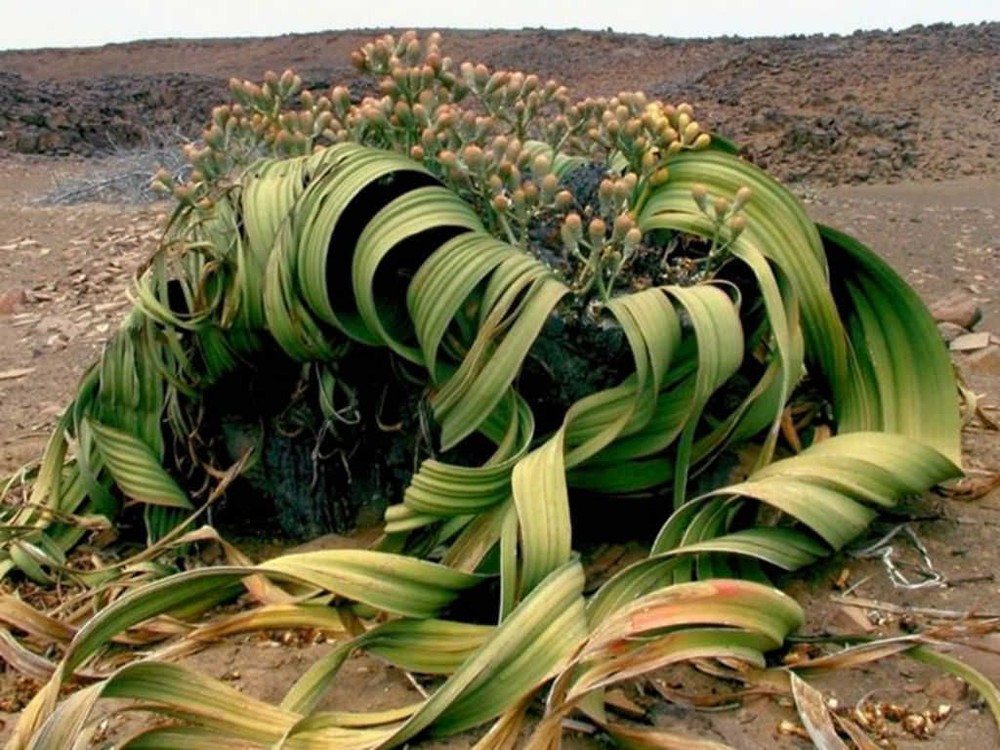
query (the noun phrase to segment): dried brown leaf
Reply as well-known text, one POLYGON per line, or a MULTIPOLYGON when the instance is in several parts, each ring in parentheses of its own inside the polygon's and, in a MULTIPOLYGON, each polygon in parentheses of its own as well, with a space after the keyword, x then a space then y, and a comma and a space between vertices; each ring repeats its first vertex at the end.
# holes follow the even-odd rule
POLYGON ((848 750, 847 745, 838 737, 831 713, 822 694, 798 676, 792 673, 791 678, 792 693, 795 701, 799 716, 805 728, 818 750, 848 750))

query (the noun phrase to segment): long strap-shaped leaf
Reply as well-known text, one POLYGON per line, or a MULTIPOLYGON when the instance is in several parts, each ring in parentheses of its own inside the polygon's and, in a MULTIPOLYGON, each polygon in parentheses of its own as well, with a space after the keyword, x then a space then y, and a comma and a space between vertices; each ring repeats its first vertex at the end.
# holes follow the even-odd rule
MULTIPOLYGON (((568 493, 565 472, 603 448, 629 428, 642 429, 654 414, 658 395, 679 344, 680 325, 666 294, 679 300, 691 320, 703 365, 687 415, 688 447, 702 407, 710 394, 735 371, 742 357, 742 336, 732 337, 732 331, 740 328, 732 301, 720 289, 707 285, 691 289, 664 288, 619 298, 609 308, 619 320, 629 340, 636 363, 636 375, 628 384, 630 398, 619 400, 614 389, 580 401, 568 411, 562 427, 543 446, 520 461, 514 470, 512 484, 520 531, 522 563, 520 585, 527 591, 568 556, 571 542, 568 493), (583 431, 584 441, 577 422, 590 422, 596 412, 609 419, 599 432, 583 431), (576 442, 575 449, 566 456, 565 440, 576 442)), ((678 455, 684 455, 684 437, 678 455)))
POLYGON ((747 221, 746 240, 779 266, 788 277, 801 305, 807 358, 831 389, 838 420, 858 430, 877 428, 868 412, 869 406, 850 363, 845 332, 827 282, 826 258, 818 231, 794 196, 760 169, 736 156, 717 150, 681 152, 670 160, 670 180, 654 191, 638 218, 641 227, 654 227, 659 213, 690 213, 692 209, 691 188, 698 183, 705 185, 711 194, 733 197, 742 186, 750 187, 754 196, 743 210, 747 221))
POLYGON ((857 240, 828 227, 819 226, 831 269, 831 284, 858 360, 871 365, 860 369, 867 389, 876 395, 878 428, 910 436, 935 448, 957 464, 961 461, 959 410, 952 365, 933 318, 917 295, 890 266, 857 240))
POLYGON ((715 490, 690 501, 671 516, 660 531, 650 558, 631 565, 611 579, 588 604, 589 616, 597 623, 634 598, 650 592, 684 568, 686 555, 719 552, 760 560, 791 571, 831 553, 862 532, 873 514, 868 505, 890 506, 919 487, 925 489, 960 473, 957 467, 942 454, 912 439, 889 433, 849 433, 818 443, 797 456, 776 462, 752 475, 747 481, 715 490), (776 507, 803 526, 790 529, 766 526, 749 530, 732 525, 754 517, 734 510, 750 500, 776 507), (711 520, 720 512, 720 502, 729 504, 732 511, 722 517, 727 521, 720 527, 711 520), (691 529, 703 530, 695 535, 691 529))
POLYGON ((142 442, 131 434, 89 420, 86 425, 91 432, 111 476, 126 495, 144 503, 182 508, 192 508, 190 501, 171 476, 163 468, 158 457, 142 442))
MULTIPOLYGON (((630 492, 651 488, 674 480, 675 503, 680 504, 683 500, 695 433, 706 402, 736 371, 743 357, 743 335, 736 306, 726 293, 714 285, 704 284, 690 288, 664 287, 658 290, 677 300, 689 321, 694 334, 691 338, 696 352, 694 375, 680 380, 652 401, 652 410, 644 427, 631 437, 627 430, 621 443, 612 443, 605 452, 595 454, 593 461, 570 473, 573 485, 608 492, 630 492), (679 437, 673 459, 662 455, 646 458, 672 444, 679 437)), ((636 340, 654 340, 665 335, 664 326, 646 325, 635 329, 636 340)), ((622 320, 623 327, 628 331, 627 321, 622 320)), ((627 300, 637 295, 631 295, 618 301, 627 300)))
MULTIPOLYGON (((272 707, 184 667, 140 662, 123 668, 108 680, 74 694, 50 716, 29 746, 36 749, 70 747, 100 697, 131 698, 153 703, 207 731, 190 733, 190 737, 220 736, 260 744, 278 743, 287 748, 345 747, 369 750, 379 747, 395 747, 427 729, 446 734, 474 726, 500 714, 563 667, 585 634, 582 570, 578 562, 571 562, 549 576, 502 627, 491 629, 461 624, 420 621, 391 623, 362 637, 358 647, 370 639, 373 651, 401 665, 432 671, 452 672, 452 676, 421 706, 378 715, 316 714, 307 719, 298 711, 314 704, 329 675, 312 674, 290 694, 287 708, 272 707), (444 639, 459 647, 451 661, 429 661, 421 656, 421 649, 444 639)), ((98 645, 94 633, 108 633, 158 609, 164 611, 192 594, 190 584, 197 580, 210 585, 254 570, 229 569, 177 576, 114 605, 100 615, 100 626, 90 626, 90 635, 80 635, 74 662, 98 645)), ((277 569, 304 571, 339 567, 315 557, 312 566, 295 555, 289 562, 277 564, 277 569)), ((137 738, 135 747, 162 747, 155 733, 146 744, 137 738)), ((326 667, 335 671, 348 652, 341 652, 326 667)), ((72 666, 66 661, 54 679, 53 687, 72 666)), ((44 716, 37 713, 37 698, 32 718, 37 721, 44 716)))
POLYGON ((517 275, 491 310, 465 360, 431 401, 442 428, 441 441, 443 449, 451 447, 476 430, 504 397, 508 388, 518 373, 527 353, 555 306, 570 290, 546 271, 541 263, 534 262, 517 275))
POLYGON ((475 289, 497 269, 501 262, 523 253, 483 233, 465 233, 441 245, 420 267, 407 288, 406 302, 431 380, 438 383, 438 352, 446 331, 460 316, 470 322, 472 317, 466 308, 475 289))
POLYGON ((371 344, 378 342, 360 326, 356 303, 351 292, 351 274, 358 237, 370 219, 382 206, 380 202, 403 194, 408 186, 434 185, 436 181, 427 171, 411 160, 393 154, 344 143, 343 158, 322 173, 306 189, 297 208, 294 231, 296 288, 301 290, 303 301, 323 322, 371 344), (366 190, 375 192, 367 204, 362 201, 366 190))
POLYGON ((744 581, 716 580, 665 587, 625 604, 593 629, 584 645, 555 681, 547 701, 546 714, 527 746, 530 750, 544 750, 559 746, 560 722, 591 693, 680 661, 717 658, 736 659, 760 666, 765 663, 763 653, 779 646, 789 634, 804 622, 804 613, 794 600, 770 587, 744 581))
POLYGON ((430 186, 409 191, 387 205, 371 219, 359 238, 354 253, 352 274, 355 298, 362 321, 372 335, 399 355, 423 365, 420 348, 414 346, 413 326, 399 302, 401 294, 387 296, 386 291, 392 292, 395 288, 390 285, 387 291, 376 287, 377 274, 390 255, 401 255, 405 252, 412 256, 405 261, 394 260, 399 270, 408 269, 414 273, 437 246, 429 244, 433 240, 441 240, 447 235, 483 229, 479 219, 469 206, 452 192, 441 186, 430 186))

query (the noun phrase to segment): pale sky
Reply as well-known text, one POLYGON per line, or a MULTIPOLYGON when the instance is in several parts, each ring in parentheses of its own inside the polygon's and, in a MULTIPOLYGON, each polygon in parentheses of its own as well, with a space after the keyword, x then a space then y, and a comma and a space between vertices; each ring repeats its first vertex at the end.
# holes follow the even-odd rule
POLYGON ((171 37, 266 36, 294 32, 390 27, 421 28, 518 28, 526 27, 604 29, 680 37, 781 35, 818 32, 847 34, 858 29, 901 29, 919 23, 1000 21, 1000 0, 757 0, 487 0, 255 0, 0 0, 0 49, 99 45, 114 42, 171 37))

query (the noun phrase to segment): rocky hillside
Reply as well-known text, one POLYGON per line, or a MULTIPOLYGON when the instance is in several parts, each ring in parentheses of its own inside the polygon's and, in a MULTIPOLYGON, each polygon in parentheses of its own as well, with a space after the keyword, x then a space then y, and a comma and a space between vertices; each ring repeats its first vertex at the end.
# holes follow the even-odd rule
MULTIPOLYGON (((479 60, 494 68, 518 68, 563 81, 579 96, 640 89, 670 102, 691 101, 703 122, 746 145, 749 156, 786 180, 826 184, 997 174, 1000 165, 1000 22, 970 26, 918 26, 899 32, 867 32, 844 36, 695 40, 584 31, 446 31, 445 50, 458 60, 479 60)), ((296 68, 313 89, 355 80, 347 61, 350 51, 379 32, 326 32, 251 40, 155 41, 83 49, 0 52, 0 147, 25 153, 89 155, 197 135, 210 107, 226 98, 225 81, 232 75, 258 80, 266 69, 296 68)))

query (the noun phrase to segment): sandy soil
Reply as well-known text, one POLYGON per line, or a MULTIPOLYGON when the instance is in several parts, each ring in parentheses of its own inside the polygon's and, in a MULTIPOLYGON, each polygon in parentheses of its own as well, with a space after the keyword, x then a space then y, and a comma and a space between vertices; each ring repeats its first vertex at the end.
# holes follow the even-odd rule
MULTIPOLYGON (((93 161, 6 154, 0 160, 0 475, 38 456, 53 421, 126 308, 123 295, 131 274, 153 247, 163 204, 50 206, 40 201, 59 180, 90 173, 99 167, 93 161)), ((974 165, 969 176, 928 156, 909 172, 888 170, 882 177, 831 173, 839 185, 799 179, 794 186, 815 218, 851 232, 883 254, 930 303, 956 289, 979 302, 985 314, 979 330, 1000 332, 1000 181, 989 143, 957 149, 955 159, 974 165)), ((968 503, 934 494, 915 503, 902 518, 888 519, 873 532, 875 536, 908 518, 948 585, 911 592, 894 588, 881 562, 842 557, 786 582, 787 590, 810 609, 806 634, 892 634, 926 626, 933 618, 911 613, 903 617, 883 609, 846 606, 835 599, 844 586, 856 586, 851 594, 893 606, 998 613, 1000 552, 995 541, 1000 522, 1000 490, 968 503)), ((61 79, 105 75, 113 64, 140 76, 167 71, 251 75, 267 66, 341 65, 347 51, 368 34, 310 38, 305 47, 286 38, 253 43, 253 55, 226 42, 170 42, 62 52, 1 54, 2 66, 31 77, 61 79)), ((578 57, 561 61, 529 41, 484 32, 461 36, 451 50, 459 57, 473 57, 482 47, 495 63, 576 75, 579 93, 649 86, 676 76, 676 59, 694 68, 738 43, 662 44, 664 59, 654 56, 655 40, 581 33, 559 36, 560 44, 580 46, 578 57), (600 60, 580 73, 573 61, 600 60)), ((953 680, 913 662, 899 659, 820 679, 817 684, 843 704, 874 698, 918 710, 949 704, 954 712, 931 739, 921 740, 892 724, 889 737, 896 748, 995 747, 999 737, 979 699, 953 680)), ((664 702, 650 682, 627 691, 653 723, 723 741, 736 748, 802 748, 811 743, 778 731, 781 720, 795 717, 782 701, 759 697, 732 711, 705 713, 664 702)), ((259 696, 275 700, 308 663, 331 647, 323 642, 284 641, 278 634, 228 640, 190 658, 190 662, 259 696)), ((405 676, 364 657, 350 661, 327 705, 345 709, 386 707, 415 699, 417 691, 405 676)), ((993 419, 1000 419, 1000 362, 958 355, 957 364, 993 419)), ((967 467, 975 472, 1000 469, 1000 434, 975 422, 966 433, 967 467)), ((0 675, 0 716, 7 732, 31 685, 6 672, 0 675)), ((987 635, 977 642, 988 650, 958 649, 957 654, 1000 682, 1000 635, 987 635)), ((914 76, 952 30, 917 34, 906 49, 914 76)), ((976 131, 998 113, 980 100, 980 111, 951 110, 956 128, 976 131)), ((896 111, 928 97, 923 91, 878 89, 881 108, 896 111)), ((868 59, 888 67, 894 38, 872 37, 866 47, 868 59)), ((773 79, 802 80, 804 59, 792 56, 788 67, 775 52, 773 79)), ((422 744, 418 747, 454 750, 471 746, 472 736, 422 744)), ((825 75, 845 77, 857 65, 831 49, 826 52, 839 67, 825 75)), ((671 687, 701 685, 690 673, 656 675, 671 687)), ((569 734, 567 748, 602 748, 601 739, 569 734)), ((971 69, 1000 80, 969 42, 971 69)), ((795 40, 770 40, 775 51, 793 49, 795 40)), ((754 141, 761 153, 770 148, 766 139, 754 141)), ((706 78, 690 75, 695 92, 706 78)), ((808 161, 781 162, 787 171, 808 161)), ((836 40, 841 46, 854 44, 853 37, 836 40)), ((867 135, 849 141, 859 149, 867 135)), ((864 74, 874 82, 879 69, 864 74)))

